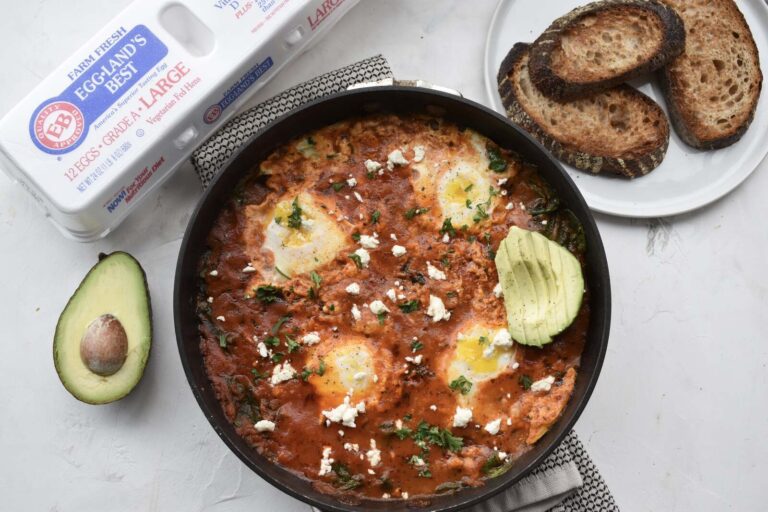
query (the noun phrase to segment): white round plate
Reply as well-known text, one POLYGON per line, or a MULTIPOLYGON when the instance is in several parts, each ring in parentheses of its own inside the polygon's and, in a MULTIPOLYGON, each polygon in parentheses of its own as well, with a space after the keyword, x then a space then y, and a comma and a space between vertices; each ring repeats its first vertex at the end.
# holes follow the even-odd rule
MULTIPOLYGON (((732 191, 756 169, 768 152, 768 97, 764 86, 753 123, 741 140, 728 148, 714 151, 698 151, 684 144, 672 129, 668 153, 659 167, 646 176, 631 181, 602 175, 594 176, 564 165, 592 209, 599 212, 626 217, 659 217, 675 215, 705 206, 732 191)), ((484 60, 485 85, 491 106, 499 112, 505 113, 498 93, 496 78, 499 66, 509 50, 517 42, 532 42, 555 19, 589 0, 501 0, 496 8, 487 37, 484 60)), ((763 75, 768 80, 768 5, 762 0, 736 0, 749 25, 759 50, 763 75)), ((655 83, 632 83, 666 109, 660 90, 655 83)))

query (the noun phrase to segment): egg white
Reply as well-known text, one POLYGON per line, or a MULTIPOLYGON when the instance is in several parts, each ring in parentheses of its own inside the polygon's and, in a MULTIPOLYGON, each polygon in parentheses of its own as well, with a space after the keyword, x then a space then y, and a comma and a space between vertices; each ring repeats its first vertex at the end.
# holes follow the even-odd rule
POLYGON ((336 219, 330 216, 313 195, 304 192, 295 197, 287 197, 280 201, 268 215, 264 235, 263 250, 271 252, 274 259, 275 270, 272 276, 273 280, 285 279, 282 273, 290 277, 308 272, 333 260, 348 242, 345 235, 338 225, 336 219), (300 228, 293 228, 288 225, 288 218, 292 211, 294 198, 302 211, 302 224, 300 228))

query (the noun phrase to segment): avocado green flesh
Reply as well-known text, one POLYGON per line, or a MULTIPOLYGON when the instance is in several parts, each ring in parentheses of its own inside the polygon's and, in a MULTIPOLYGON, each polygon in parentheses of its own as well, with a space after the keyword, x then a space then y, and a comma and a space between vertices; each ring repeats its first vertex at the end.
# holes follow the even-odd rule
POLYGON ((565 248, 538 233, 513 227, 500 245, 495 258, 500 283, 503 291, 509 331, 513 339, 522 344, 540 347, 552 341, 554 336, 566 329, 575 319, 580 309, 584 291, 584 283, 581 266, 577 258, 565 248))
POLYGON ((104 404, 123 398, 135 387, 143 374, 150 351, 152 334, 151 307, 144 271, 136 260, 127 253, 115 252, 100 260, 88 273, 65 307, 58 321, 53 343, 54 363, 59 376, 66 389, 79 400, 93 404, 104 404), (123 365, 116 373, 108 376, 101 376, 89 370, 81 358, 80 347, 83 335, 93 320, 108 313, 118 319, 126 332, 128 343, 127 356, 123 365))

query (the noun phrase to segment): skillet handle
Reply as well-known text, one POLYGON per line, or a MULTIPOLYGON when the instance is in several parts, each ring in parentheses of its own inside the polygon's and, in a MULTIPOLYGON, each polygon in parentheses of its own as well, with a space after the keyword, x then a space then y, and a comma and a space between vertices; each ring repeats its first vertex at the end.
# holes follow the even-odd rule
POLYGON ((396 80, 392 78, 385 78, 377 81, 365 82, 351 85, 346 90, 382 86, 401 86, 420 87, 447 93, 460 97, 464 96, 458 91, 454 89, 437 85, 421 80, 396 80))

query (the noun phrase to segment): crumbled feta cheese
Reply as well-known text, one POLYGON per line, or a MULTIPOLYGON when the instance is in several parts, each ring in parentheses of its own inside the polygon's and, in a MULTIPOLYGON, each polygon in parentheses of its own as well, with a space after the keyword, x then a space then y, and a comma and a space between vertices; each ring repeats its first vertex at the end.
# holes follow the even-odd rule
POLYGON ((375 314, 387 313, 391 311, 387 307, 381 300, 375 300, 370 303, 369 309, 375 314))
POLYGON ((351 295, 359 295, 360 291, 360 285, 357 283, 350 283, 345 289, 346 292, 351 295))
POLYGON ((395 421, 395 428, 398 430, 402 430, 403 426, 403 424, 402 420, 399 419, 395 421))
POLYGON ((415 365, 419 365, 421 364, 423 359, 423 355, 413 356, 406 356, 405 359, 406 361, 415 365))
POLYGON ((324 447, 322 453, 322 458, 320 463, 320 467, 318 475, 323 476, 332 472, 332 464, 335 460, 330 457, 332 451, 332 447, 324 447))
POLYGON ((394 245, 392 248, 392 253, 395 257, 399 257, 404 255, 407 253, 407 249, 404 247, 400 245, 394 245))
POLYGON ((426 462, 420 457, 416 455, 412 456, 410 460, 414 466, 418 468, 426 466, 426 462))
POLYGON ((295 377, 296 373, 295 369, 287 361, 282 364, 278 364, 274 367, 273 372, 271 378, 271 383, 273 386, 278 384, 292 379, 295 377))
POLYGON ((507 329, 499 329, 496 333, 488 346, 484 349, 483 354, 485 358, 490 357, 493 353, 496 347, 511 347, 513 343, 510 333, 507 329))
POLYGON ((254 267, 249 263, 247 266, 242 269, 242 272, 245 273, 252 273, 256 272, 256 268, 254 267))
POLYGON ((499 178, 497 182, 498 186, 502 186, 507 183, 508 179, 509 178, 499 178))
POLYGON ((379 379, 378 376, 379 375, 374 374, 372 379, 374 383, 377 383, 379 379))
POLYGON ((469 422, 472 418, 472 410, 468 408, 464 408, 457 406, 453 421, 453 427, 466 427, 469 422))
POLYGON ((369 172, 376 172, 382 169, 382 165, 379 163, 375 161, 368 159, 365 163, 366 170, 369 172))
POLYGON ((551 390, 551 388, 555 381, 555 376, 549 376, 545 378, 537 381, 531 384, 530 390, 534 392, 547 392, 551 390))
POLYGON ((271 421, 267 420, 261 420, 254 424, 255 429, 259 432, 274 431, 275 427, 275 423, 271 421))
POLYGON ((367 268, 370 262, 370 254, 365 248, 361 248, 354 251, 354 254, 358 256, 361 264, 363 268, 367 268))
POLYGON ((498 451, 497 454, 497 456, 501 462, 507 459, 508 455, 507 453, 502 451, 498 451))
POLYGON ((407 500, 409 498, 409 494, 406 492, 402 492, 401 494, 401 498, 407 500))
POLYGON ((398 299, 402 300, 406 299, 406 296, 405 295, 401 293, 402 294, 398 294, 397 297, 398 299))
POLYGON ((262 358, 266 358, 270 357, 270 352, 266 345, 262 342, 259 342, 257 346, 257 351, 258 349, 259 354, 262 358))
POLYGON ((396 241, 398 240, 397 236, 393 233, 391 233, 390 236, 391 240, 396 241))
POLYGON ((353 406, 350 403, 350 395, 346 395, 343 402, 338 406, 332 409, 326 411, 322 411, 323 416, 326 417, 329 422, 340 423, 345 426, 354 428, 356 427, 355 420, 359 413, 365 413, 365 405, 362 401, 353 406))
POLYGON ((424 147, 419 145, 414 147, 414 154, 413 161, 419 163, 417 162, 421 162, 424 158, 425 154, 425 149, 424 147))
POLYGON ((505 206, 506 211, 507 210, 511 210, 514 209, 514 203, 510 202, 505 206))
POLYGON ((545 225, 545 227, 548 223, 549 222, 545 219, 541 221, 542 225, 545 225))
POLYGON ((357 372, 353 377, 353 379, 357 381, 361 381, 365 379, 367 377, 367 373, 365 372, 357 372))
POLYGON ((448 233, 444 233, 443 237, 442 238, 442 242, 446 244, 448 244, 450 241, 450 237, 448 233))
POLYGON ((486 424, 484 428, 489 434, 494 435, 498 434, 500 430, 501 420, 502 419, 496 419, 486 424))
POLYGON ((387 290, 386 295, 391 301, 395 302, 397 298, 395 290, 393 288, 389 288, 391 289, 387 290))
POLYGON ((355 453, 359 452, 359 445, 356 443, 345 443, 344 442, 343 447, 346 451, 354 452, 355 453))
POLYGON ((221 322, 225 322, 225 320, 226 320, 224 316, 217 316, 216 319, 217 320, 221 322))
POLYGON ((318 332, 313 331, 303 336, 302 341, 304 345, 312 345, 316 344, 320 342, 320 337, 318 332))
POLYGON ((378 465, 381 461, 381 452, 377 448, 375 440, 371 438, 370 443, 370 449, 366 453, 366 457, 370 465, 374 467, 378 465))
POLYGON ((357 305, 358 304, 353 304, 351 311, 354 320, 357 321, 361 320, 361 314, 360 310, 357 305))
POLYGON ((344 437, 345 434, 343 430, 338 430, 338 434, 340 437, 344 437))
POLYGON ((519 368, 520 364, 518 362, 514 362, 516 363, 513 363, 512 368, 513 370, 517 370, 519 368))
POLYGON ((376 249, 379 245, 379 241, 377 236, 361 235, 359 240, 359 244, 364 248, 369 249, 376 249))
POLYGON ((353 177, 350 174, 350 179, 349 177, 346 181, 348 186, 351 187, 355 187, 357 184, 357 180, 353 177))
POLYGON ((213 270, 209 272, 209 275, 214 277, 218 276, 218 272, 217 270, 213 270))
POLYGON ((431 279, 438 280, 446 280, 446 274, 442 271, 432 265, 431 262, 427 262, 427 269, 428 275, 431 279))
POLYGON ((444 303, 440 298, 430 294, 429 305, 426 314, 432 318, 433 322, 437 322, 441 320, 450 320, 451 314, 445 307, 444 303))
POLYGON ((367 470, 367 471, 369 475, 374 475, 376 474, 374 470, 370 469, 367 470))
POLYGON ((512 424, 512 420, 513 419, 509 418, 506 420, 506 424, 509 426, 513 425, 512 424))
POLYGON ((359 192, 355 191, 354 190, 353 194, 357 201, 361 203, 365 201, 363 199, 359 192))
POLYGON ((391 171, 396 166, 400 166, 407 165, 409 162, 404 156, 400 149, 396 149, 389 153, 387 161, 387 169, 391 171))
POLYGON ((429 406, 430 410, 435 411, 437 410, 437 406, 433 404, 429 406))
POLYGON ((495 297, 500 298, 503 296, 503 291, 501 283, 497 283, 493 290, 493 293, 495 297))
POLYGON ((520 208, 522 211, 526 211, 526 208, 524 203, 520 202, 519 204, 520 208))
POLYGON ((391 497, 392 496, 388 493, 383 493, 382 495, 382 499, 390 499, 391 497))
POLYGON ((212 304, 214 300, 212 296, 209 296, 207 299, 207 301, 210 305, 211 302, 212 304))

